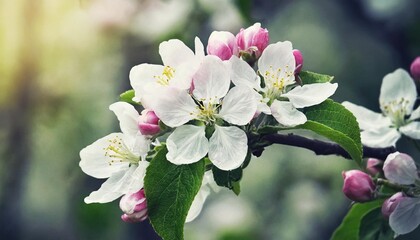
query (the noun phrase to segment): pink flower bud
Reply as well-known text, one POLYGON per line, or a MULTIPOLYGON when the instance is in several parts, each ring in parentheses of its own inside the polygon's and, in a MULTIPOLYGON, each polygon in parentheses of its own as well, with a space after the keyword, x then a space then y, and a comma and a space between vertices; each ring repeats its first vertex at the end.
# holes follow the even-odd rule
POLYGON ((224 31, 213 31, 210 36, 208 42, 207 49, 207 53, 210 55, 214 55, 218 57, 222 60, 229 60, 233 55, 238 56, 239 52, 238 46, 237 45, 235 36, 232 33, 224 31))
POLYGON ((153 135, 157 134, 160 130, 159 124, 159 119, 156 114, 153 111, 146 109, 142 111, 142 112, 138 122, 138 126, 141 133, 141 134, 146 135, 153 135))
POLYGON ((301 70, 303 66, 303 58, 302 54, 299 49, 294 49, 293 52, 293 56, 294 54, 296 64, 296 68, 294 73, 298 75, 301 70))
POLYGON ((375 185, 369 175, 361 171, 357 170, 351 170, 346 172, 343 171, 342 174, 344 181, 343 188, 342 190, 346 197, 354 201, 359 202, 366 202, 372 200, 374 191, 375 189, 375 185))
POLYGON ((375 176, 379 173, 380 173, 382 169, 383 161, 382 161, 378 159, 373 158, 369 158, 367 161, 366 171, 370 174, 370 175, 375 176))
POLYGON ((419 83, 420 81, 420 56, 418 57, 416 57, 414 61, 412 63, 410 67, 410 72, 413 78, 419 83))
POLYGON ((141 190, 135 193, 129 195, 127 194, 122 197, 120 201, 120 207, 121 209, 124 213, 121 217, 122 220, 126 222, 132 222, 130 223, 139 222, 145 220, 148 216, 147 209, 147 205, 146 198, 144 193, 144 189, 141 189, 141 190))
POLYGON ((236 38, 237 44, 240 50, 248 53, 252 53, 255 54, 255 57, 258 58, 262 55, 261 54, 268 45, 269 43, 269 34, 267 29, 263 28, 261 28, 261 24, 259 23, 255 23, 254 25, 249 27, 246 29, 242 28, 238 34, 237 33, 236 38))
POLYGON ((389 198, 385 200, 382 206, 382 213, 385 218, 388 218, 395 209, 399 203, 404 197, 403 193, 402 192, 398 192, 389 198))

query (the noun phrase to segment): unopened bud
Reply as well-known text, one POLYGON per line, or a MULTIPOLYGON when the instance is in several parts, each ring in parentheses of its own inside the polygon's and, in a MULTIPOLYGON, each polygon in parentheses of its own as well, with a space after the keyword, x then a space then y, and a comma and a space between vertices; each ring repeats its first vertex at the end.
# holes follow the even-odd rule
POLYGON ((225 31, 213 31, 210 36, 208 42, 207 49, 207 53, 210 55, 214 55, 218 57, 222 60, 229 60, 233 55, 238 56, 239 52, 235 37, 232 33, 225 31))
POLYGON ((246 29, 241 29, 240 31, 236 36, 237 44, 240 50, 251 55, 255 56, 256 60, 260 57, 262 53, 269 43, 269 33, 267 29, 261 27, 261 23, 255 23, 254 25, 249 27, 246 29))
POLYGON ((382 161, 378 159, 373 158, 369 158, 367 161, 366 170, 371 176, 375 176, 382 171, 382 169, 383 161, 382 161))
POLYGON ((156 114, 153 111, 146 109, 144 110, 143 110, 139 119, 138 124, 139 129, 142 135, 154 135, 158 133, 159 133, 160 129, 159 124, 159 119, 156 114))
POLYGON ((299 49, 295 49, 294 48, 293 53, 295 59, 296 65, 295 72, 293 73, 298 74, 299 74, 303 66, 303 58, 302 54, 299 49))
POLYGON ((420 56, 415 58, 410 67, 410 72, 412 76, 418 85, 419 83, 420 85, 420 56))
POLYGON ((418 178, 417 172, 417 168, 413 159, 408 155, 403 153, 395 152, 396 153, 389 154, 386 159, 384 163, 383 169, 385 177, 392 182, 405 185, 413 184, 418 178))
POLYGON ((373 194, 375 190, 375 185, 369 175, 361 171, 357 170, 352 170, 345 172, 343 170, 342 174, 344 181, 343 188, 342 190, 346 197, 354 201, 359 202, 365 202, 369 201, 373 199, 373 194))
POLYGON ((385 200, 382 206, 382 210, 381 208, 382 213, 385 218, 388 218, 395 209, 400 201, 404 198, 404 196, 402 192, 398 192, 389 198, 385 200))
POLYGON ((141 189, 141 190, 135 193, 131 194, 127 194, 122 197, 120 201, 120 207, 121 209, 124 213, 121 217, 122 220, 126 222, 131 222, 131 223, 143 221, 144 220, 148 217, 147 206, 146 198, 144 193, 144 189, 141 189))

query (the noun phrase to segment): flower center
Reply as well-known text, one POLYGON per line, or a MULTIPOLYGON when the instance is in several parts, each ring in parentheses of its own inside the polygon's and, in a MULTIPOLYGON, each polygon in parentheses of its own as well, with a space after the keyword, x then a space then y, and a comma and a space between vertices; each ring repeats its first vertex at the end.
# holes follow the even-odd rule
POLYGON ((270 65, 268 70, 267 70, 263 73, 264 81, 265 79, 265 84, 268 89, 266 96, 270 98, 270 99, 274 99, 280 97, 280 95, 286 92, 286 87, 295 83, 294 77, 293 79, 294 73, 294 69, 289 69, 289 65, 286 65, 284 69, 280 68, 275 69, 270 65))
POLYGON ((153 77, 158 81, 156 82, 164 86, 168 86, 169 85, 169 81, 174 77, 175 69, 169 66, 165 66, 163 70, 161 75, 157 75, 153 77))
POLYGON ((128 162, 129 163, 136 164, 140 161, 140 157, 137 156, 132 153, 119 136, 114 137, 116 138, 110 139, 108 141, 109 145, 105 148, 102 149, 105 151, 105 156, 109 158, 109 165, 116 163, 128 162))
POLYGON ((218 113, 218 109, 220 106, 220 104, 216 104, 208 103, 198 102, 198 107, 197 105, 198 112, 197 116, 199 120, 201 120, 207 123, 215 122, 216 120, 216 114, 218 113))
POLYGON ((406 110, 407 106, 409 103, 409 101, 403 98, 400 98, 402 99, 392 101, 384 104, 385 103, 380 104, 384 106, 383 109, 383 113, 392 120, 392 121, 396 128, 398 128, 406 124, 406 120, 405 117, 407 113, 406 110))

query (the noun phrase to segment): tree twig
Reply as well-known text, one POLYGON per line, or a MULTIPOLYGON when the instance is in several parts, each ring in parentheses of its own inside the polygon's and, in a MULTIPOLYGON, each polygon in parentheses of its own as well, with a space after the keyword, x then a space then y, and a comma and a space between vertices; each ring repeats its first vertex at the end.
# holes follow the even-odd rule
MULTIPOLYGON (((274 144, 280 144, 298 147, 305 148, 312 151, 317 155, 336 155, 341 156, 347 159, 351 159, 350 155, 339 145, 334 143, 326 142, 320 140, 312 139, 292 134, 282 135, 284 134, 270 134, 262 136, 261 141, 267 143, 254 150, 253 154, 257 156, 261 155, 264 147, 274 144)), ((379 148, 375 148, 363 146, 363 158, 376 158, 381 160, 385 160, 388 155, 396 151, 395 147, 379 148)))

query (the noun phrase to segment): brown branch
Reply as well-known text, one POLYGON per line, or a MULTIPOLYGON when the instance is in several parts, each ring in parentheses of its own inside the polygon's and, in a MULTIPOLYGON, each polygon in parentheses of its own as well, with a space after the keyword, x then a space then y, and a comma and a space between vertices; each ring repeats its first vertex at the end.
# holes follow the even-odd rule
MULTIPOLYGON (((269 134, 263 136, 259 141, 266 143, 258 146, 253 152, 253 155, 260 156, 265 147, 274 144, 280 144, 298 147, 305 148, 312 151, 317 155, 337 155, 343 157, 347 159, 351 159, 350 155, 340 146, 337 144, 304 137, 292 134, 285 135, 279 134, 269 134)), ((363 158, 375 158, 385 160, 388 154, 392 153, 396 151, 395 147, 379 148, 375 148, 363 146, 363 158)))

